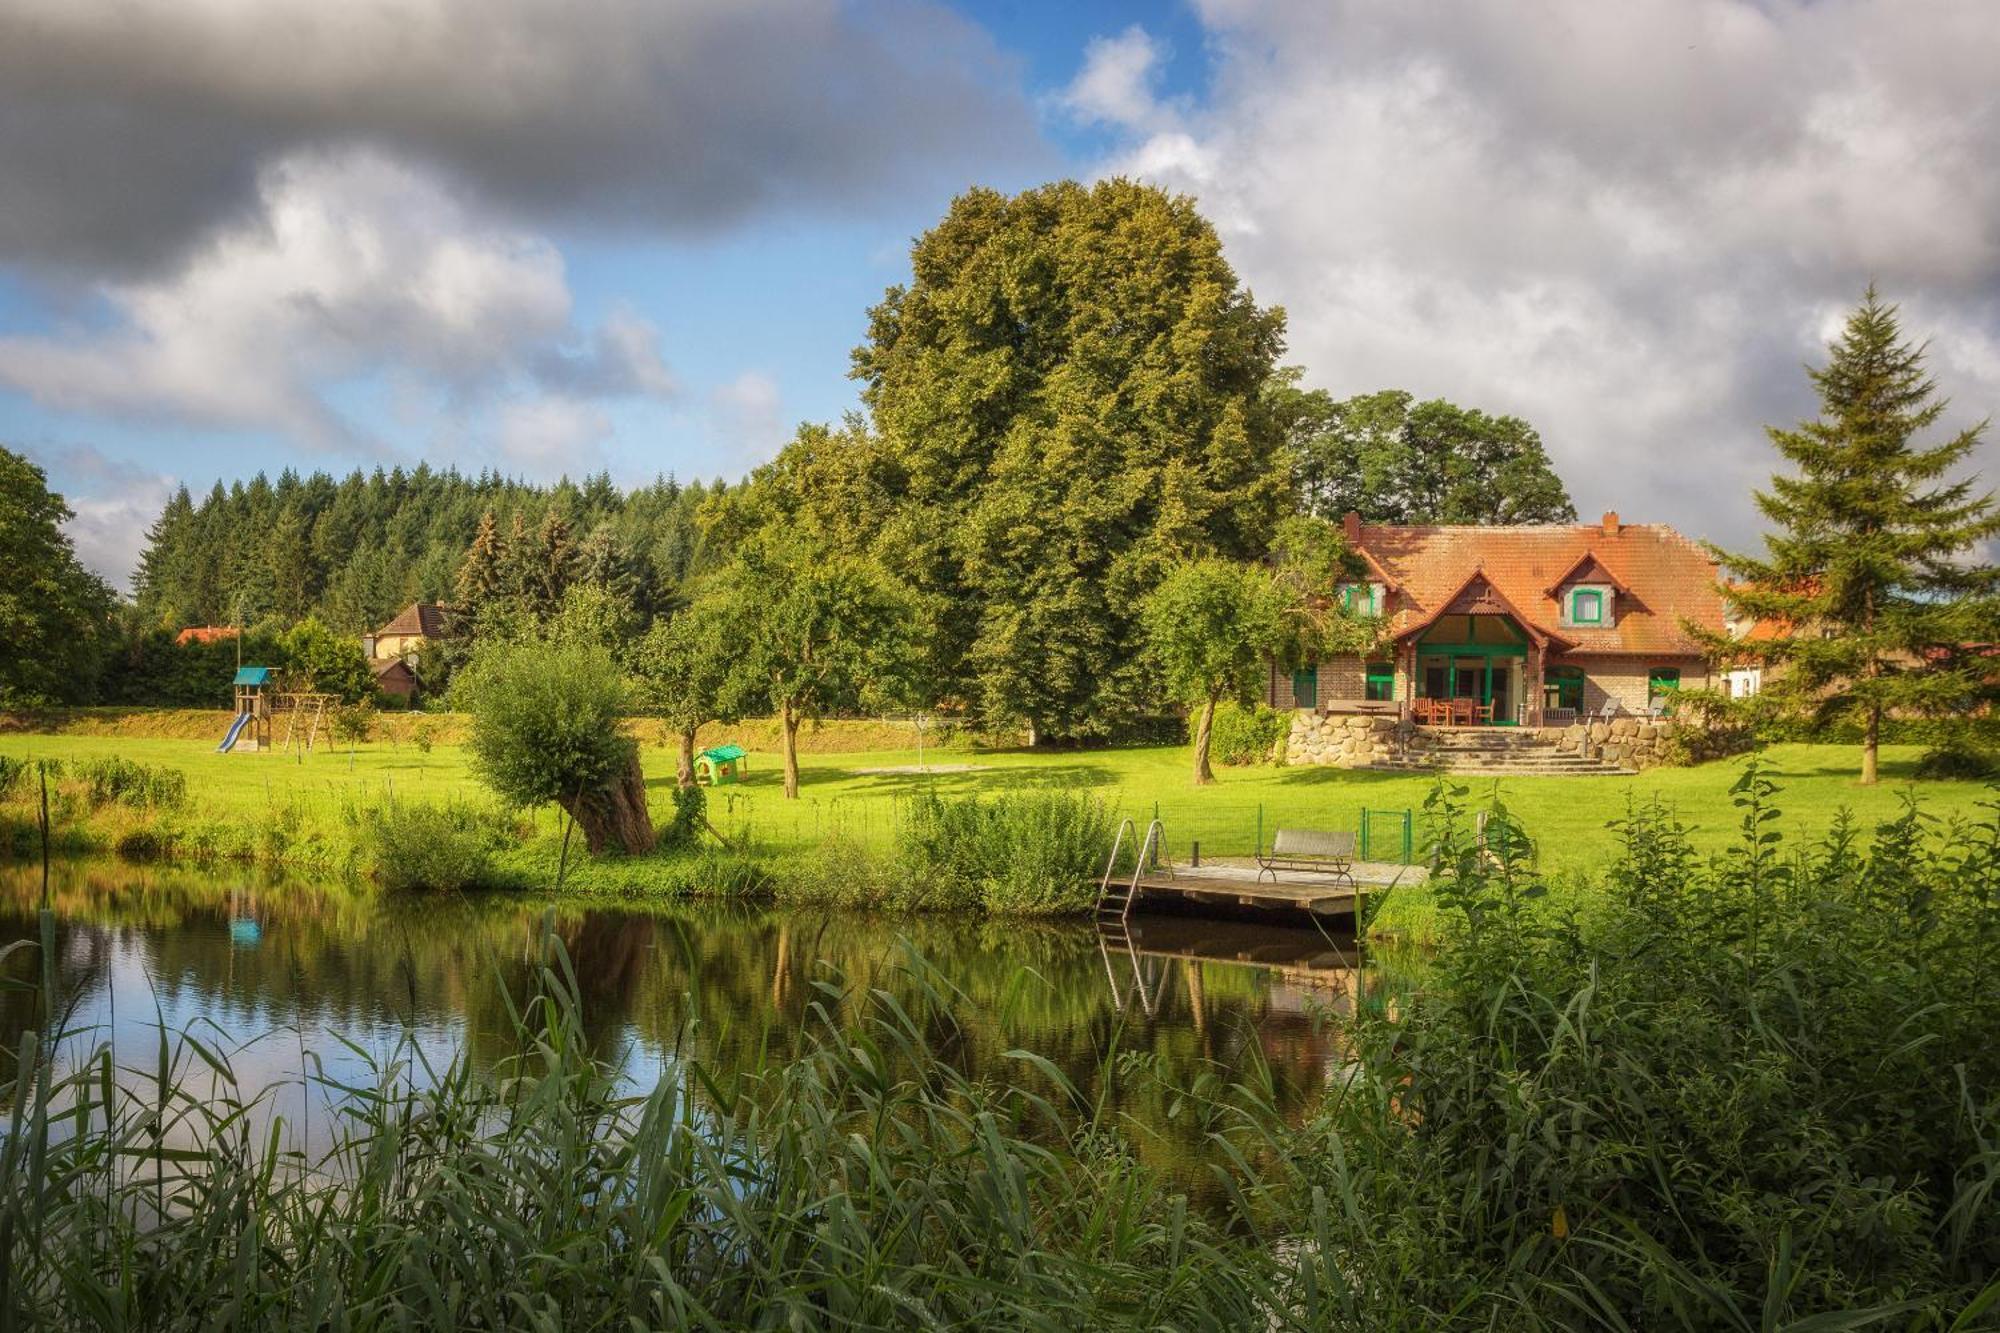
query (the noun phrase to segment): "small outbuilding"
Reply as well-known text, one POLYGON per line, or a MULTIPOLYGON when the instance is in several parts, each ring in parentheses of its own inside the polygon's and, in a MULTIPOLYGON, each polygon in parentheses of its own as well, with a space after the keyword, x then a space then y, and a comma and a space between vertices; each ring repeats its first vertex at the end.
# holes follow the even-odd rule
POLYGON ((734 784, 741 780, 746 752, 741 746, 731 743, 708 748, 700 752, 695 759, 695 780, 698 785, 710 786, 734 784))
POLYGON ((413 669, 407 661, 398 657, 372 663, 377 693, 414 702, 421 689, 421 682, 413 669))

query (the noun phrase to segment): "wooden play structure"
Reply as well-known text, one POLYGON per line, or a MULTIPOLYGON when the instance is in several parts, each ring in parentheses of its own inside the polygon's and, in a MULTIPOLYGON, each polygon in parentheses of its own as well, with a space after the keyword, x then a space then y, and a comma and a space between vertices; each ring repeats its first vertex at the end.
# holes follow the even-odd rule
POLYGON ((696 756, 694 770, 696 784, 706 786, 730 785, 740 783, 746 752, 741 746, 731 743, 705 749, 696 756))
POLYGON ((270 716, 271 701, 264 691, 272 675, 272 668, 261 666, 239 666, 233 681, 235 717, 217 749, 222 753, 251 753, 269 749, 271 744, 270 716))
POLYGON ((319 731, 325 721, 328 709, 338 704, 339 696, 328 693, 292 692, 278 696, 280 709, 286 713, 287 721, 282 749, 289 754, 296 745, 302 753, 311 753, 319 731))

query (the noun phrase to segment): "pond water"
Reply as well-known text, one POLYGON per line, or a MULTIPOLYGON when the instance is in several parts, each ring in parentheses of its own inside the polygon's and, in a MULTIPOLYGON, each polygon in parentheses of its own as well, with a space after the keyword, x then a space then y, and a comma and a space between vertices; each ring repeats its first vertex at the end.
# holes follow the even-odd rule
MULTIPOLYGON (((322 1147, 337 1082, 370 1078, 369 1062, 413 1041, 440 1068, 461 1052, 482 1068, 515 1053, 503 986, 520 995, 529 985, 547 921, 573 960, 591 1047, 636 1085, 649 1085, 691 1041, 693 1055, 720 1073, 755 1070, 799 1050, 813 1001, 841 1008, 816 981, 879 988, 908 1000, 917 988, 906 953, 912 946, 965 996, 940 1044, 968 1073, 1020 1079, 1024 1067, 1005 1053, 1019 1047, 1046 1057, 1089 1095, 1106 1094, 1139 1154, 1191 1185, 1207 1155, 1203 1126, 1156 1081, 1106 1058, 1113 1050, 1141 1053, 1173 1083, 1207 1072, 1229 1080, 1267 1067, 1279 1107, 1297 1114, 1342 1064, 1319 1016, 1354 1004, 1360 978, 1352 945, 1309 928, 1162 918, 1133 921, 1129 949, 1085 926, 885 918, 741 904, 555 908, 513 896, 402 897, 231 867, 198 872, 87 862, 56 865, 47 893, 55 937, 56 1010, 65 1020, 69 1058, 109 1041, 122 1068, 146 1069, 155 1061, 160 1029, 191 1034, 227 1058, 241 1092, 267 1094, 259 1116, 282 1115, 293 1147, 322 1147)), ((0 867, 0 944, 39 937, 43 891, 40 866, 0 867)), ((20 985, 0 991, 0 1050, 17 1050, 23 1033, 44 1024, 40 990, 20 985)), ((33 950, 17 951, 4 970, 19 983, 41 975, 33 950)))

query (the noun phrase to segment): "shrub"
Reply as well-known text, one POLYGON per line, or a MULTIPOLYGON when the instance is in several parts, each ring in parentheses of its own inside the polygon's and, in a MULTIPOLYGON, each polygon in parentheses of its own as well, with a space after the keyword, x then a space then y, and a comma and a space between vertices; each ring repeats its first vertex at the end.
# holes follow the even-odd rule
POLYGON ((481 884, 490 880, 491 854, 497 841, 490 816, 468 806, 403 803, 390 804, 372 812, 365 826, 365 852, 373 875, 384 887, 398 891, 424 889, 450 892, 481 884))
POLYGON ((1059 790, 1028 790, 987 798, 972 796, 945 798, 930 790, 913 799, 897 831, 896 875, 907 885, 908 905, 935 908, 977 907, 993 913, 1035 915, 1081 910, 1091 903, 1112 839, 1111 817, 1100 800, 1084 794, 1059 790))
POLYGON ((18 788, 24 785, 23 780, 32 767, 31 761, 20 757, 5 755, 0 755, 0 799, 4 799, 14 794, 18 788))
POLYGON ((1836 1309, 1913 1329, 1944 1329, 2000 1271, 2000 1045, 2000 990, 1991 982, 2000 947, 2000 817, 1976 829, 1938 829, 1913 805, 1866 840, 1843 818, 1821 843, 1787 851, 1770 781, 1751 765, 1735 788, 1743 838, 1726 856, 1700 861, 1670 811, 1642 806, 1618 825, 1624 845, 1588 924, 1548 907, 1522 831, 1496 806, 1478 838, 1447 791, 1431 805, 1440 861, 1431 883, 1452 940, 1419 993, 1402 1006, 1360 1006, 1352 1027, 1359 1072, 1324 1112, 1286 1160, 1330 1205, 1318 1227, 1318 1249, 1339 1258, 1338 1288, 1355 1324, 1379 1327, 1485 1327, 1462 1313, 1509 1306, 1509 1326, 1638 1328, 1776 1328, 1836 1309))
POLYGON ((1223 702, 1216 709, 1211 740, 1212 753, 1219 762, 1230 765, 1250 765, 1273 761, 1278 746, 1288 736, 1290 715, 1263 705, 1246 708, 1232 702, 1223 702))
POLYGON ((1993 754, 1962 734, 1947 738, 1932 746, 1920 759, 1915 770, 1915 777, 1922 779, 1983 780, 1993 775, 1996 766, 1993 754))
POLYGON ((429 754, 435 742, 436 726, 430 718, 419 718, 412 727, 410 733, 411 744, 422 754, 429 754))
POLYGON ((149 765, 117 757, 77 760, 70 767, 71 780, 82 784, 88 801, 92 806, 114 803, 135 807, 179 810, 187 805, 187 785, 185 772, 175 768, 149 765))
POLYGON ((332 729, 335 740, 350 747, 368 741, 373 733, 376 721, 376 712, 373 706, 367 703, 355 703, 342 706, 335 710, 332 717, 332 729))

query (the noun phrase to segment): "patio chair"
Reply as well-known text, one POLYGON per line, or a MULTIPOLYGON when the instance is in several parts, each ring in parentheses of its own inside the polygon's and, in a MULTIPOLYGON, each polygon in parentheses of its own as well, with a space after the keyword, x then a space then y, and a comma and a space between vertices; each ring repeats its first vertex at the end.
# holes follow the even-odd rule
POLYGON ((1452 723, 1458 726, 1472 726, 1476 720, 1476 704, 1471 698, 1457 698, 1451 701, 1452 723))

